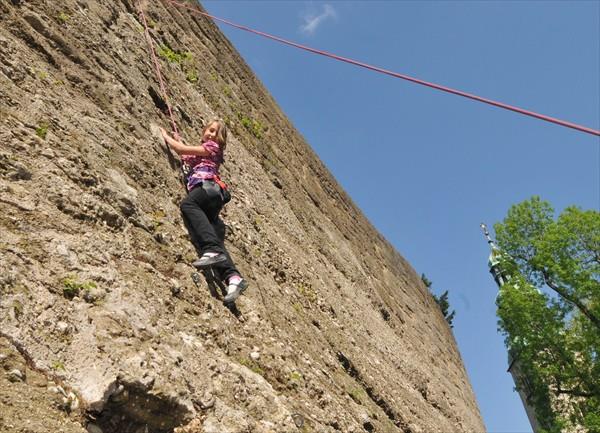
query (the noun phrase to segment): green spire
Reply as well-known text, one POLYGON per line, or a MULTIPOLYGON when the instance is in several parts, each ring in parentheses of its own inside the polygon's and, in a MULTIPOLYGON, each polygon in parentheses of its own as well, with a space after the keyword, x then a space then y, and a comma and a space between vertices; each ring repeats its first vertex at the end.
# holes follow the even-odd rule
POLYGON ((486 238, 491 250, 490 255, 488 261, 488 266, 493 277, 499 288, 506 282, 507 278, 502 272, 500 265, 500 260, 502 252, 496 245, 492 238, 491 238, 488 230, 486 224, 482 223, 480 225, 486 238))

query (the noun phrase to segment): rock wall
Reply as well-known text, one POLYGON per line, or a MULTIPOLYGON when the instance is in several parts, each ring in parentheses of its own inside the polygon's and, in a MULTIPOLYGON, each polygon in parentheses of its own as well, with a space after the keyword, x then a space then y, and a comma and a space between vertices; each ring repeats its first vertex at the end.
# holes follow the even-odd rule
POLYGON ((225 118, 231 129, 223 175, 231 185, 234 199, 224 209, 228 248, 251 286, 233 308, 223 306, 220 286, 196 273, 190 264, 195 258, 177 207, 184 194, 176 161, 153 132, 156 125, 169 126, 134 0, 0 0, 0 367, 0 432, 90 432, 94 433, 239 432, 483 432, 484 427, 452 333, 424 285, 409 264, 375 230, 333 178, 218 28, 209 20, 159 0, 144 3, 179 126, 189 143, 198 140, 203 122, 215 115, 225 118))

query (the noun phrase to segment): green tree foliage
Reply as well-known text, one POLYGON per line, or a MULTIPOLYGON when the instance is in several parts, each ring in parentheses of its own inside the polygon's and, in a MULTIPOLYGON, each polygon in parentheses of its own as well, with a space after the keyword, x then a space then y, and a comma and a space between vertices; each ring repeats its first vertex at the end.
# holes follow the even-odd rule
POLYGON ((422 273, 421 278, 423 282, 432 293, 433 298, 438 305, 444 317, 452 329, 453 327, 453 321, 455 314, 455 309, 449 314, 450 305, 448 299, 448 289, 442 295, 438 296, 433 294, 431 286, 432 286, 432 282, 422 273))
POLYGON ((534 197, 511 208, 503 222, 495 225, 498 245, 502 252, 500 266, 509 279, 502 287, 497 301, 500 330, 504 333, 510 353, 518 361, 520 370, 527 383, 517 383, 517 387, 526 391, 543 428, 552 433, 582 427, 591 433, 600 433, 600 321, 600 213, 596 211, 584 211, 575 207, 568 207, 555 221, 552 206, 538 197, 534 197))

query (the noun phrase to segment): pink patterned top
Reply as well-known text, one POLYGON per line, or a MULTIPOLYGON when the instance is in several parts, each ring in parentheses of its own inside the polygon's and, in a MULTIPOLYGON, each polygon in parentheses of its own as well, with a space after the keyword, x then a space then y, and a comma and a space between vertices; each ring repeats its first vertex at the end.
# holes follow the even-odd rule
POLYGON ((208 141, 201 144, 210 154, 209 156, 185 155, 181 155, 182 163, 189 168, 189 174, 187 180, 187 189, 190 191, 204 180, 213 179, 219 175, 219 168, 224 159, 223 156, 223 152, 219 144, 213 141, 208 141))

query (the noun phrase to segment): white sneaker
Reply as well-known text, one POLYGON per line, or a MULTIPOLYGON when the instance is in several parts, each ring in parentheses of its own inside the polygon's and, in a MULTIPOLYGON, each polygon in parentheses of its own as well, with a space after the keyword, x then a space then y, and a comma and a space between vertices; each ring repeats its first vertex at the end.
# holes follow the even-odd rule
POLYGON ((205 253, 201 258, 192 263, 193 266, 200 269, 206 268, 219 263, 226 261, 226 257, 224 254, 220 253, 215 254, 211 253, 205 253))
POLYGON ((229 284, 227 290, 227 294, 224 299, 224 303, 228 304, 234 302, 242 293, 248 286, 248 283, 243 278, 237 282, 229 284))

